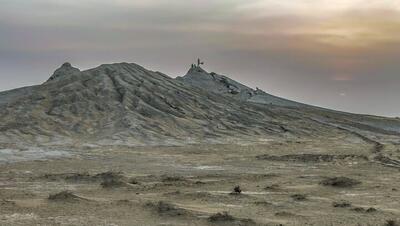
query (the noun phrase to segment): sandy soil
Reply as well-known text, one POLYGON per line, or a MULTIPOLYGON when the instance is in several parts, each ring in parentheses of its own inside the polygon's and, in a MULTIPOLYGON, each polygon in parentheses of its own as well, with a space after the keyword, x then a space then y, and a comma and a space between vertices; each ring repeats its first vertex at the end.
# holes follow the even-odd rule
POLYGON ((166 225, 347 225, 395 225, 400 223, 400 169, 385 166, 368 160, 370 144, 357 140, 342 145, 341 138, 309 141, 271 142, 261 145, 203 145, 179 147, 125 147, 87 148, 83 150, 73 150, 63 149, 63 156, 52 155, 32 160, 28 158, 10 162, 0 162, 0 225, 166 225), (233 192, 235 186, 240 186, 241 193, 233 192))

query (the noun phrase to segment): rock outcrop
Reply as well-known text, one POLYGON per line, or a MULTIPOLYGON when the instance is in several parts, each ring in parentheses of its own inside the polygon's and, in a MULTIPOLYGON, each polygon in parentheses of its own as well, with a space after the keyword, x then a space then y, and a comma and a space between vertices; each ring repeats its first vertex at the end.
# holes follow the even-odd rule
POLYGON ((67 62, 65 63, 53 73, 53 74, 47 81, 47 82, 51 81, 56 80, 59 78, 61 78, 67 76, 75 75, 80 73, 80 71, 78 68, 72 67, 73 66, 69 63, 67 62))

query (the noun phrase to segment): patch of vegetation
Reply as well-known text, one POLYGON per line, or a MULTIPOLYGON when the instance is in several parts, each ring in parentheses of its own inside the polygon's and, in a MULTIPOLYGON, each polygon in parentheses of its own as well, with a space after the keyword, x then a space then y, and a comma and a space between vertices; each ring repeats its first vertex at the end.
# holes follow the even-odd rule
POLYGON ((225 212, 220 212, 213 215, 212 215, 208 218, 209 222, 217 224, 227 224, 231 226, 237 225, 238 226, 244 226, 256 225, 256 222, 251 219, 247 219, 237 218, 229 214, 228 212, 224 211, 225 212))
POLYGON ((115 204, 120 205, 124 205, 129 206, 134 204, 129 200, 125 199, 123 199, 121 200, 114 201, 115 204))
POLYGON ((353 211, 358 212, 365 212, 365 209, 361 207, 356 207, 352 209, 353 211))
POLYGON ((377 211, 377 209, 371 207, 367 209, 366 209, 362 207, 356 207, 352 209, 353 211, 365 213, 372 213, 377 211))
POLYGON ((375 160, 387 165, 392 166, 400 166, 400 161, 395 159, 390 158, 381 154, 380 154, 373 158, 375 159, 375 160))
POLYGON ((372 208, 368 208, 366 211, 366 213, 370 213, 378 211, 377 210, 377 209, 370 207, 372 208))
POLYGON ((154 209, 157 213, 161 215, 165 215, 173 217, 177 216, 190 215, 190 212, 184 209, 177 207, 177 206, 167 202, 163 201, 160 201, 156 203, 149 202, 145 205, 150 208, 154 209))
POLYGON ((239 195, 243 192, 242 191, 239 185, 238 185, 234 187, 232 192, 229 194, 234 195, 239 195))
POLYGON ((173 196, 180 195, 183 193, 181 191, 177 190, 176 191, 164 193, 165 196, 173 196))
POLYGON ((208 218, 210 222, 231 222, 235 221, 235 218, 229 214, 227 213, 229 212, 223 212, 221 213, 217 213, 213 215, 208 218))
POLYGON ((186 179, 180 176, 169 176, 163 175, 165 176, 162 176, 161 180, 163 183, 178 182, 186 181, 186 179))
POLYGON ((44 175, 39 177, 40 179, 44 179, 50 181, 66 180, 67 181, 75 182, 83 180, 90 180, 92 179, 89 173, 85 172, 83 173, 69 173, 51 174, 44 174, 44 175))
POLYGON ((367 157, 362 155, 339 155, 317 154, 294 154, 278 156, 265 154, 265 155, 256 156, 256 158, 260 160, 279 161, 299 162, 303 162, 305 163, 310 162, 314 163, 323 162, 331 162, 339 160, 354 159, 368 160, 367 159, 367 157))
POLYGON ((357 180, 345 177, 334 177, 323 180, 319 183, 324 186, 329 186, 341 188, 349 188, 357 185, 361 183, 362 182, 357 181, 357 180))
POLYGON ((338 208, 346 208, 351 207, 351 203, 347 201, 342 200, 342 201, 337 202, 333 202, 333 207, 338 208))
POLYGON ((59 174, 45 174, 42 176, 38 178, 43 179, 50 181, 54 181, 59 180, 59 178, 63 175, 59 174))
POLYGON ((122 180, 123 176, 122 172, 118 172, 108 171, 106 172, 100 173, 95 175, 91 175, 87 172, 79 173, 72 173, 52 174, 46 174, 40 177, 41 178, 51 181, 64 180, 70 182, 83 182, 105 181, 118 180, 122 180))
POLYGON ((132 179, 129 179, 128 183, 131 184, 139 184, 139 182, 134 178, 130 178, 132 179))
POLYGON ((97 174, 92 177, 99 180, 103 180, 102 181, 100 185, 104 188, 114 188, 123 187, 127 185, 128 184, 124 181, 124 177, 122 173, 123 172, 118 172, 108 171, 106 172, 97 174))
POLYGON ((266 190, 271 190, 275 191, 280 189, 280 186, 277 184, 271 184, 273 185, 269 185, 264 188, 266 190))
POLYGON ((297 215, 290 212, 284 211, 279 212, 275 213, 275 216, 280 217, 296 217, 297 215))
POLYGON ((13 201, 3 199, 1 200, 0 201, 0 206, 14 206, 17 204, 13 201))
POLYGON ((254 202, 255 205, 262 206, 272 206, 273 204, 269 202, 265 201, 258 201, 254 202))
POLYGON ((79 181, 85 181, 90 180, 92 179, 90 174, 86 172, 82 173, 74 173, 66 176, 65 179, 65 180, 70 181, 76 182, 79 181))
POLYGON ((215 195, 211 194, 212 193, 205 192, 199 191, 201 192, 196 192, 184 193, 183 196, 184 196, 191 199, 196 200, 203 200, 201 201, 208 200, 214 200, 216 199, 215 195))
POLYGON ((52 201, 56 201, 71 202, 78 201, 83 199, 73 194, 72 192, 68 191, 63 191, 55 194, 50 194, 48 198, 48 200, 52 201))
POLYGON ((387 220, 385 224, 383 225, 386 226, 398 226, 400 225, 395 222, 397 221, 391 220, 387 220))
POLYGON ((298 201, 303 201, 307 200, 307 196, 303 194, 295 194, 290 196, 292 197, 290 198, 293 198, 293 200, 298 201))
POLYGON ((127 184, 119 179, 107 179, 109 180, 104 180, 100 185, 104 188, 115 188, 122 187, 126 185, 127 184))

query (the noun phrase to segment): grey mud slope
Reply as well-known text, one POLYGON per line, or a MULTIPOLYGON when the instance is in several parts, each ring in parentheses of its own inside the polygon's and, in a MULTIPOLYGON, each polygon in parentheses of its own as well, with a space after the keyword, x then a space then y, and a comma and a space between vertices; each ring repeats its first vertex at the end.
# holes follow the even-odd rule
POLYGON ((82 71, 65 62, 44 84, 0 93, 0 145, 7 147, 41 144, 46 146, 61 145, 131 145, 135 146, 152 145, 180 145, 198 143, 251 143, 272 140, 283 140, 297 138, 330 137, 332 126, 320 122, 341 125, 335 129, 348 128, 360 134, 366 133, 380 139, 389 139, 395 144, 400 132, 400 120, 394 119, 351 114, 332 111, 301 104, 280 98, 276 98, 260 90, 254 90, 222 75, 207 72, 199 67, 191 68, 184 77, 175 79, 161 73, 148 70, 138 65, 126 63, 106 64, 90 70, 82 71), (260 98, 266 101, 254 101, 260 98))

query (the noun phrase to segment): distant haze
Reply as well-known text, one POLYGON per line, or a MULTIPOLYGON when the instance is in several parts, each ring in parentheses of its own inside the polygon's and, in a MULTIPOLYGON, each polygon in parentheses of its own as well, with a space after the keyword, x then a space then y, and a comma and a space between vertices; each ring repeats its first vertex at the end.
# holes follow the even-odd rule
POLYGON ((163 72, 172 77, 184 75, 190 65, 199 57, 205 61, 204 69, 227 75, 251 87, 258 87, 271 94, 306 103, 345 111, 390 116, 400 116, 400 1, 391 0, 207 0, 61 0, 0 0, 0 91, 44 82, 58 66, 67 61, 81 69, 91 68, 103 63, 122 62, 135 62, 149 69, 163 72))

